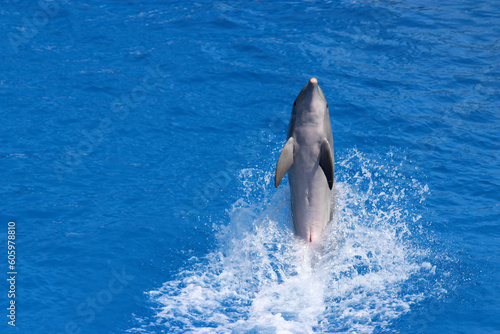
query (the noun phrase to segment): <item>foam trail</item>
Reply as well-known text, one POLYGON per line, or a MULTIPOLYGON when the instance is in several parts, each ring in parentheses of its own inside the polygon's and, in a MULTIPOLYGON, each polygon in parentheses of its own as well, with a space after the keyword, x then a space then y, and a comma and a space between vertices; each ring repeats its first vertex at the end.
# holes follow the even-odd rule
POLYGON ((231 207, 229 223, 217 225, 218 249, 202 259, 196 259, 190 267, 180 272, 175 280, 167 282, 159 289, 149 292, 153 301, 159 305, 154 324, 144 325, 138 331, 157 331, 162 328, 169 332, 218 333, 248 332, 253 333, 300 333, 323 332, 368 333, 385 328, 424 297, 411 287, 410 277, 420 274, 419 254, 424 252, 412 242, 408 224, 419 220, 408 201, 421 200, 427 189, 417 181, 403 176, 398 166, 370 161, 354 149, 337 167, 336 201, 335 216, 326 231, 326 237, 320 250, 313 249, 293 236, 289 204, 289 191, 284 187, 268 194, 260 189, 261 198, 256 201, 253 187, 264 182, 267 190, 272 175, 256 169, 242 171, 241 177, 247 193, 231 207))

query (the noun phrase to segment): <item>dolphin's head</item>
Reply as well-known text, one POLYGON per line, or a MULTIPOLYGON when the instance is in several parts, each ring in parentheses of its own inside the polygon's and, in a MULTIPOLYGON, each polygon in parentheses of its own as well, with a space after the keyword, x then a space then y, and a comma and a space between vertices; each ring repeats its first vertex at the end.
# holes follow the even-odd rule
POLYGON ((295 122, 300 122, 301 124, 310 123, 314 125, 323 125, 328 115, 328 104, 316 78, 311 78, 298 95, 293 105, 292 117, 289 130, 289 135, 295 124, 295 122))
MULTIPOLYGON (((316 78, 311 78, 301 91, 294 102, 294 106, 297 110, 299 112, 310 115, 310 117, 314 118, 314 116, 319 117, 323 117, 328 106, 327 102, 323 93, 319 86, 316 78)), ((323 118, 320 119, 322 122, 323 118)))

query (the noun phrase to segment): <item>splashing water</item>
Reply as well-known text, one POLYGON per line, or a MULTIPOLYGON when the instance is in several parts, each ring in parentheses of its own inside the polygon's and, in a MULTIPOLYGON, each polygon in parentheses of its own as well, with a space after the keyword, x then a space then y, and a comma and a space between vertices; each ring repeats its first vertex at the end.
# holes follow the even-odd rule
MULTIPOLYGON (((229 215, 229 223, 216 226, 218 245, 217 250, 208 254, 205 259, 194 259, 192 265, 178 274, 176 279, 165 283, 160 289, 149 292, 153 301, 159 305, 154 326, 154 331, 211 333, 226 333, 238 332, 253 333, 299 333, 322 332, 369 333, 386 328, 393 321, 410 310, 410 306, 421 301, 425 294, 412 287, 410 277, 422 274, 422 256, 427 251, 412 240, 411 228, 420 218, 414 204, 422 202, 428 189, 417 180, 407 176, 398 165, 392 162, 390 156, 382 163, 375 163, 353 149, 337 166, 336 200, 335 215, 325 232, 326 236, 319 249, 314 249, 294 237, 289 206, 289 190, 283 187, 269 194, 255 185, 269 185, 273 175, 254 169, 244 170, 239 174, 246 194, 233 205, 229 215), (262 191, 264 200, 250 201, 253 191, 262 191)), ((141 331, 152 329, 146 326, 141 331)))

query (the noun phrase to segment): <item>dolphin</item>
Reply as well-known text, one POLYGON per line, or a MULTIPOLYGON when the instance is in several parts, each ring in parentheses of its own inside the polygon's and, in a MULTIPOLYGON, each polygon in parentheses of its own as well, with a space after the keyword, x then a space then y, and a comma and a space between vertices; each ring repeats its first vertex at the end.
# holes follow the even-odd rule
POLYGON ((286 142, 277 162, 275 177, 275 188, 279 186, 284 175, 288 172, 291 197, 291 205, 295 234, 309 243, 315 243, 319 241, 326 226, 330 222, 333 212, 334 175, 333 139, 328 104, 316 78, 311 78, 301 91, 294 102, 286 142))

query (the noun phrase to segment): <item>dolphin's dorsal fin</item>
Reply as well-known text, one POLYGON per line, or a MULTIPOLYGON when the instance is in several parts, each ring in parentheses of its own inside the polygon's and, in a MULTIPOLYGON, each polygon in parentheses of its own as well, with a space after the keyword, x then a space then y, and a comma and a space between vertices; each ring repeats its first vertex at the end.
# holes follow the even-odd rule
POLYGON ((330 190, 332 189, 334 180, 334 162, 332 153, 331 148, 327 139, 325 138, 322 143, 321 146, 320 159, 319 163, 327 179, 330 190))
POLYGON ((290 137, 287 141, 281 153, 276 167, 275 178, 275 187, 277 188, 281 182, 282 178, 287 172, 293 164, 294 160, 294 138, 290 137))

